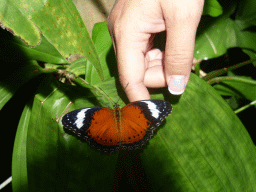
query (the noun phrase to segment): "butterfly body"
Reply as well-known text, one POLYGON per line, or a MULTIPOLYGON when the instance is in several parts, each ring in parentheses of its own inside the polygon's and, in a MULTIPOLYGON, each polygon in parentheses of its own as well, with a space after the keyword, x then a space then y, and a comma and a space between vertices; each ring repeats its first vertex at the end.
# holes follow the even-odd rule
POLYGON ((159 126, 166 116, 170 114, 172 109, 171 104, 165 101, 157 100, 144 100, 130 103, 120 109, 118 105, 115 105, 113 109, 102 107, 91 107, 77 110, 67 113, 62 119, 63 126, 73 132, 82 139, 86 139, 89 143, 99 150, 107 152, 115 151, 121 148, 124 149, 135 149, 141 147, 153 134, 154 129, 159 126))

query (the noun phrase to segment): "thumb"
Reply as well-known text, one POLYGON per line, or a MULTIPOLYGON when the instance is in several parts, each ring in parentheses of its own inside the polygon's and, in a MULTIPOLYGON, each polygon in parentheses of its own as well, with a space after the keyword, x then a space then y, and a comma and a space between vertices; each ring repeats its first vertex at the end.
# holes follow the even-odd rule
POLYGON ((190 76, 193 59, 195 40, 196 32, 200 19, 202 13, 203 5, 203 0, 181 0, 177 1, 163 1, 163 14, 165 19, 166 31, 167 35, 164 61, 165 65, 165 72, 168 88, 171 94, 178 95, 182 94, 184 91, 190 76), (171 7, 173 11, 168 11, 171 7))

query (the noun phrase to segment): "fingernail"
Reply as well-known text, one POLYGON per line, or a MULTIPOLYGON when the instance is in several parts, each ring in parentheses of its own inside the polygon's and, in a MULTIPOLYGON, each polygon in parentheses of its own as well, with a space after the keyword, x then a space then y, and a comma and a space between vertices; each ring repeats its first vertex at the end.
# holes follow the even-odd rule
POLYGON ((168 89, 171 94, 176 95, 180 95, 184 92, 186 83, 185 80, 185 76, 183 75, 171 75, 169 80, 168 89))

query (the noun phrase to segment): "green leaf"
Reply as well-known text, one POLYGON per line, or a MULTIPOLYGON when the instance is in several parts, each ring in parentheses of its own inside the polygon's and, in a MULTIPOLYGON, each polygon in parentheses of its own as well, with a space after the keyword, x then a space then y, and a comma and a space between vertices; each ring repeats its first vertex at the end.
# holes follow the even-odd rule
POLYGON ((49 0, 43 1, 25 0, 21 2, 10 0, 0 5, 0 18, 2 25, 12 31, 30 46, 35 46, 39 44, 41 39, 40 31, 44 36, 59 52, 63 57, 67 58, 71 55, 79 55, 84 56, 91 61, 101 79, 104 79, 99 59, 92 41, 86 28, 76 8, 71 0, 64 1, 60 0, 49 0))
MULTIPOLYGON (((109 79, 117 74, 115 57, 114 54, 113 46, 111 38, 107 28, 106 22, 102 22, 94 25, 93 31, 92 34, 92 38, 95 45, 95 47, 99 56, 100 61, 102 65, 103 72, 105 79, 106 80, 110 80, 109 79)), ((91 62, 84 58, 80 58, 82 59, 75 60, 70 66, 67 70, 70 72, 74 73, 79 76, 80 76, 85 73, 85 79, 89 84, 96 85, 102 83, 102 80, 101 80, 91 62)))
MULTIPOLYGON (((113 50, 113 46, 112 41, 110 35, 108 31, 106 22, 102 22, 100 23, 96 23, 93 28, 92 35, 92 39, 95 45, 95 47, 99 56, 100 62, 101 62, 104 75, 105 79, 108 79, 117 74, 116 65, 117 67, 116 62, 113 50)), ((96 71, 91 62, 87 62, 86 67, 85 75, 86 81, 90 83, 95 85, 99 83, 101 83, 101 79, 96 75, 96 71)))
POLYGON ((26 150, 28 126, 29 124, 31 113, 31 104, 27 104, 24 109, 20 119, 15 139, 13 152, 12 165, 12 187, 14 192, 23 191, 25 192, 28 191, 28 187, 27 166, 27 157, 26 150))
POLYGON ((213 17, 216 17, 222 14, 223 12, 221 5, 219 4, 217 0, 206 0, 204 4, 203 15, 209 15, 213 17))
POLYGON ((23 11, 18 4, 21 2, 17 1, 12 1, 8 0, 10 1, 3 1, 0 5, 0 19, 1 27, 6 28, 14 34, 15 34, 23 40, 27 44, 31 46, 37 46, 40 42, 41 37, 40 36, 40 32, 30 19, 30 18, 25 16, 23 11))
POLYGON ((27 142, 27 161, 29 184, 29 191, 103 191, 101 190, 110 191, 113 183, 117 158, 117 154, 109 155, 104 155, 90 147, 87 143, 80 140, 73 134, 62 128, 60 121, 61 116, 70 110, 86 107, 95 106, 97 102, 89 90, 84 89, 77 86, 65 86, 59 83, 49 75, 42 83, 34 99, 29 126, 27 142))
POLYGON ((142 151, 141 158, 145 171, 151 187, 156 191, 252 191, 256 191, 256 186, 255 182, 256 176, 256 154, 255 147, 248 133, 238 118, 226 103, 211 86, 195 75, 191 73, 191 78, 185 92, 181 97, 178 103, 173 106, 173 111, 171 115, 167 117, 166 122, 149 142, 147 148, 142 151))
POLYGON ((4 76, 5 76, 11 72, 7 77, 0 81, 0 109, 7 103, 18 89, 25 83, 31 79, 42 73, 43 73, 43 71, 41 67, 34 61, 27 61, 29 62, 19 64, 18 68, 13 72, 11 71, 5 71, 6 74, 1 75, 4 76))
POLYGON ((29 60, 35 60, 44 62, 55 63, 64 64, 62 63, 67 63, 66 59, 63 57, 62 56, 50 42, 48 42, 46 38, 42 35, 41 38, 42 38, 40 43, 38 46, 31 48, 26 45, 26 44, 16 37, 13 37, 13 43, 29 60))
POLYGON ((255 18, 256 10, 255 5, 255 1, 253 0, 244 0, 241 2, 239 2, 237 12, 237 17, 240 19, 247 20, 245 19, 252 20, 250 19, 255 18))
POLYGON ((224 14, 217 18, 203 19, 200 25, 198 34, 196 40, 195 49, 195 53, 194 57, 197 59, 208 60, 206 59, 218 57, 226 53, 227 49, 235 47, 241 47, 245 51, 252 57, 255 56, 251 53, 256 52, 256 34, 252 28, 255 24, 255 18, 251 18, 250 20, 246 20, 238 19, 234 20, 229 17, 235 10, 235 4, 229 6, 229 8, 225 10, 224 14))
MULTIPOLYGON (((135 151, 134 153, 140 152, 143 167, 151 187, 155 191, 241 191, 245 190, 253 192, 256 188, 255 182, 256 177, 255 162, 255 148, 247 132, 237 117, 216 91, 203 80, 192 74, 185 92, 175 106, 172 113, 166 120, 153 137, 143 149, 135 151)), ((62 190, 75 191, 110 191, 115 183, 114 178, 117 164, 117 154, 102 155, 97 151, 71 133, 63 129, 59 121, 62 115, 69 111, 85 107, 97 106, 99 97, 94 97, 90 90, 74 86, 64 86, 53 79, 48 74, 48 80, 45 80, 39 88, 38 93, 35 97, 30 119, 27 142, 27 161, 29 184, 29 190, 32 191, 40 189, 50 191, 62 190), (101 185, 96 184, 101 181, 101 185)), ((106 84, 102 84, 100 88, 106 94, 116 91, 111 85, 115 81, 110 81, 106 84)), ((163 99, 163 94, 151 95, 155 99, 163 99)), ((132 165, 137 163, 134 159, 130 159, 132 165)), ((138 174, 132 169, 135 179, 138 174)), ((118 96, 110 96, 113 100, 118 96)), ((166 100, 171 101, 166 94, 166 100)))

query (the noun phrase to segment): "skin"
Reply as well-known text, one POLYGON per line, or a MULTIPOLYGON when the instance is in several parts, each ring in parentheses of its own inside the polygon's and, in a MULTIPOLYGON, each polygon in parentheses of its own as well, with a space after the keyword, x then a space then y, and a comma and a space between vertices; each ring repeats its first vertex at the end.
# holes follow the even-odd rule
POLYGON ((156 88, 164 87, 168 86, 170 93, 175 95, 179 95, 183 93, 188 82, 191 70, 193 58, 196 32, 202 13, 204 0, 116 0, 115 4, 107 20, 108 28, 112 38, 116 54, 120 81, 130 102, 149 99, 150 97, 147 87, 156 88), (165 53, 157 49, 152 49, 152 40, 155 34, 166 30, 167 35, 165 53))

